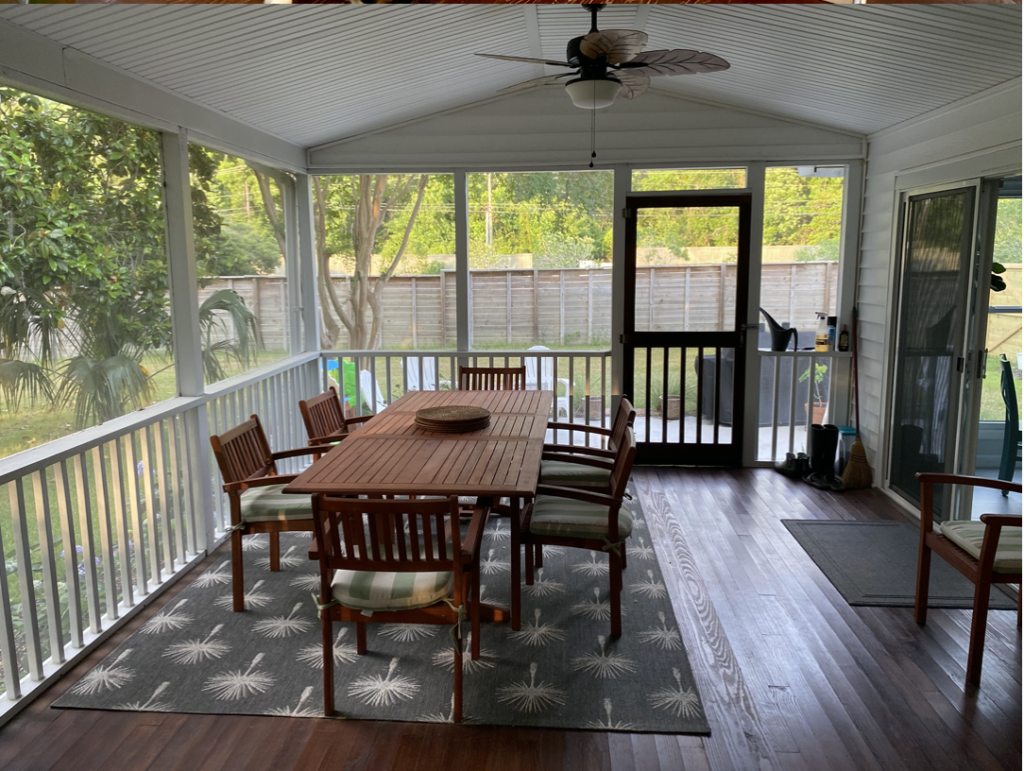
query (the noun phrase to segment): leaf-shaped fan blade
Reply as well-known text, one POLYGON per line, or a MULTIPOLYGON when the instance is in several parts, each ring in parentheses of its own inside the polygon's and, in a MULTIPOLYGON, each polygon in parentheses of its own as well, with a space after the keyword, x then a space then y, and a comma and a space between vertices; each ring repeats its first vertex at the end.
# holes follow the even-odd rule
POLYGON ((595 59, 602 55, 607 55, 609 63, 616 64, 632 60, 643 48, 647 44, 648 37, 646 33, 634 30, 613 30, 593 32, 583 37, 579 46, 581 53, 590 58, 595 59))
POLYGON ((632 72, 641 71, 650 76, 662 76, 686 74, 706 73, 724 70, 730 67, 729 63, 716 55, 704 52, 678 49, 674 50, 660 50, 641 52, 627 63, 626 67, 632 72))
POLYGON ((482 57, 508 61, 535 63, 565 67, 573 67, 569 63, 560 61, 534 58, 487 54, 478 53, 474 55, 482 57))
POLYGON ((539 86, 558 84, 561 79, 574 76, 576 72, 565 73, 565 74, 550 76, 545 76, 533 79, 504 88, 496 92, 499 94, 513 92, 539 86))
POLYGON ((622 87, 616 96, 626 99, 632 99, 646 91, 650 83, 650 78, 645 74, 643 70, 625 70, 621 71, 616 71, 614 77, 622 83, 622 87))

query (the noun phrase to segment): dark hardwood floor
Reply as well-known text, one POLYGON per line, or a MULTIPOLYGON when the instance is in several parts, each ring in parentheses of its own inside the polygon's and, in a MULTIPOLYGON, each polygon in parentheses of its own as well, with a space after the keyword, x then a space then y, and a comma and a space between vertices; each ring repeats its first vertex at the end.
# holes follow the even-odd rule
POLYGON ((697 737, 281 718, 55 710, 49 704, 196 575, 197 569, 0 732, 0 768, 5 771, 108 770, 189 771, 363 769, 371 771, 457 768, 519 770, 559 769, 637 771, 680 769, 813 771, 839 769, 884 770, 1021 769, 1021 640, 1012 611, 991 612, 981 688, 964 686, 970 611, 931 610, 926 627, 914 625, 910 609, 850 608, 779 522, 787 518, 862 520, 901 519, 901 513, 875 490, 834 495, 789 481, 769 470, 646 469, 634 473, 712 729, 711 737, 697 737))

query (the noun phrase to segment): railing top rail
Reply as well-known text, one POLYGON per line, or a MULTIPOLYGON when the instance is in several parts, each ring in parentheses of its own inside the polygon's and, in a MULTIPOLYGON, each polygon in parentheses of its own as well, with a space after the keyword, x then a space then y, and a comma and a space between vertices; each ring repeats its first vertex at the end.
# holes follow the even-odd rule
POLYGON ((486 349, 462 350, 343 350, 321 351, 319 356, 332 358, 337 357, 351 358, 358 357, 404 357, 411 358, 434 357, 523 357, 565 357, 606 356, 611 355, 611 348, 606 349, 538 350, 517 349, 513 350, 490 350, 486 349))

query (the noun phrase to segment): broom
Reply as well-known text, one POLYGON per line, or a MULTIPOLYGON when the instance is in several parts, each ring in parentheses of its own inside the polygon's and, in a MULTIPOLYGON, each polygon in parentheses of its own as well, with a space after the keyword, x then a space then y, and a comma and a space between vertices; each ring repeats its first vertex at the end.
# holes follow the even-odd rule
POLYGON ((872 471, 868 463, 860 435, 859 408, 858 344, 857 309, 855 306, 852 311, 852 326, 855 406, 855 423, 856 433, 854 442, 851 448, 849 459, 844 469, 841 480, 846 490, 859 489, 870 487, 872 483, 872 471))

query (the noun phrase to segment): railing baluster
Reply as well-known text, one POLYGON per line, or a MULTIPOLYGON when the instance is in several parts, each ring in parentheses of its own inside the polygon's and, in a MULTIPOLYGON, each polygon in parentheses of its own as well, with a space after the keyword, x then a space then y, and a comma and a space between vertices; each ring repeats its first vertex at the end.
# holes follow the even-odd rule
POLYGON ((174 499, 169 489, 166 462, 166 438, 170 432, 168 421, 161 421, 154 426, 154 448, 156 460, 156 496, 160 503, 161 519, 161 534, 164 562, 169 575, 173 575, 176 561, 180 564, 185 564, 180 549, 175 550, 175 536, 179 528, 176 521, 174 499))
POLYGON ((602 407, 601 412, 601 427, 607 428, 607 412, 611 402, 606 400, 608 388, 607 385, 607 372, 608 356, 601 356, 601 403, 602 407))
MULTIPOLYGON (((8 582, 8 569, 5 556, 5 547, 3 539, 3 529, 0 527, 0 612, 0 663, 2 670, 5 690, 9 701, 15 701, 21 698, 19 660, 16 649, 16 641, 14 629, 12 604, 8 582)), ((9 489, 14 482, 8 484, 9 489)))
MULTIPOLYGON (((771 459, 774 460, 778 459, 778 433, 779 415, 778 404, 780 396, 779 389, 780 384, 781 362, 781 358, 772 356, 768 359, 772 364, 772 380, 771 425, 772 436, 771 453, 771 459)), ((759 363, 763 366, 764 359, 762 358, 759 363)), ((791 445, 788 451, 792 451, 791 445)))
POLYGON ((794 451, 795 439, 796 417, 797 371, 797 355, 795 351, 790 361, 790 392, 789 397, 790 401, 789 420, 789 443, 790 451, 794 451))
POLYGON ((90 633, 97 634, 101 631, 100 617, 102 613, 99 594, 99 583, 96 570, 97 560, 92 528, 93 524, 88 482, 89 475, 86 455, 82 453, 72 459, 78 508, 80 536, 82 548, 82 561, 84 572, 90 633))
POLYGON ((171 419, 169 442, 169 461, 171 472, 171 493, 175 502, 176 524, 175 530, 178 552, 182 565, 188 561, 188 555, 196 553, 194 526, 191 520, 191 509, 186 487, 183 482, 186 471, 180 459, 186 456, 181 451, 183 421, 178 415, 171 419))
POLYGON ((158 499, 154 491, 155 465, 153 459, 153 448, 150 436, 151 427, 147 426, 139 432, 144 478, 143 491, 146 510, 146 519, 148 531, 149 553, 152 580, 156 585, 162 582, 162 570, 165 565, 169 571, 171 561, 169 547, 166 536, 162 538, 157 526, 161 519, 158 515, 158 499), (165 549, 161 553, 161 540, 165 549))
POLYGON ((54 663, 60 664, 64 661, 63 636, 55 559, 48 485, 45 467, 32 475, 34 492, 35 514, 39 539, 40 561, 47 626, 50 646, 50 654, 54 663))
POLYGON ((77 565, 78 549, 74 523, 70 485, 64 460, 54 463, 56 488, 55 493, 57 497, 63 548, 64 573, 66 589, 68 594, 68 611, 70 642, 72 648, 79 649, 84 645, 81 605, 81 590, 77 565))
MULTIPOLYGON (((121 451, 127 437, 120 441, 112 441, 112 457, 113 461, 112 478, 114 485, 113 496, 115 511, 115 525, 118 536, 118 547, 122 600, 125 607, 130 608, 134 603, 134 591, 131 572, 133 555, 137 564, 139 552, 130 539, 128 522, 129 516, 125 493, 125 460, 121 451)), ((128 473, 134 476, 134 467, 128 473)))
POLYGON ((669 369, 669 349, 666 347, 662 349, 662 403, 661 407, 662 417, 662 424, 661 428, 662 432, 661 444, 667 444, 668 440, 668 424, 669 404, 670 400, 669 395, 668 377, 669 369))
POLYGON ((27 514, 23 484, 23 479, 19 478, 8 484, 12 522, 12 535, 15 543, 16 571, 19 583, 23 629, 30 678, 36 682, 43 678, 42 662, 42 653, 33 575, 30 542, 28 533, 27 514))
POLYGON ((146 596, 149 592, 148 584, 152 572, 151 568, 156 558, 147 547, 147 529, 144 524, 139 482, 139 477, 146 471, 144 463, 139 457, 135 434, 129 434, 124 437, 127 462, 130 464, 128 471, 128 493, 131 504, 129 510, 131 515, 132 537, 136 559, 137 588, 140 596, 146 596))
POLYGON ((97 499, 96 511, 99 517, 103 572, 103 584, 105 592, 108 619, 115 621, 118 617, 118 604, 117 577, 115 572, 114 557, 115 551, 113 529, 110 519, 110 494, 105 457, 113 457, 112 445, 117 442, 93 447, 93 475, 96 482, 95 486, 97 499))

